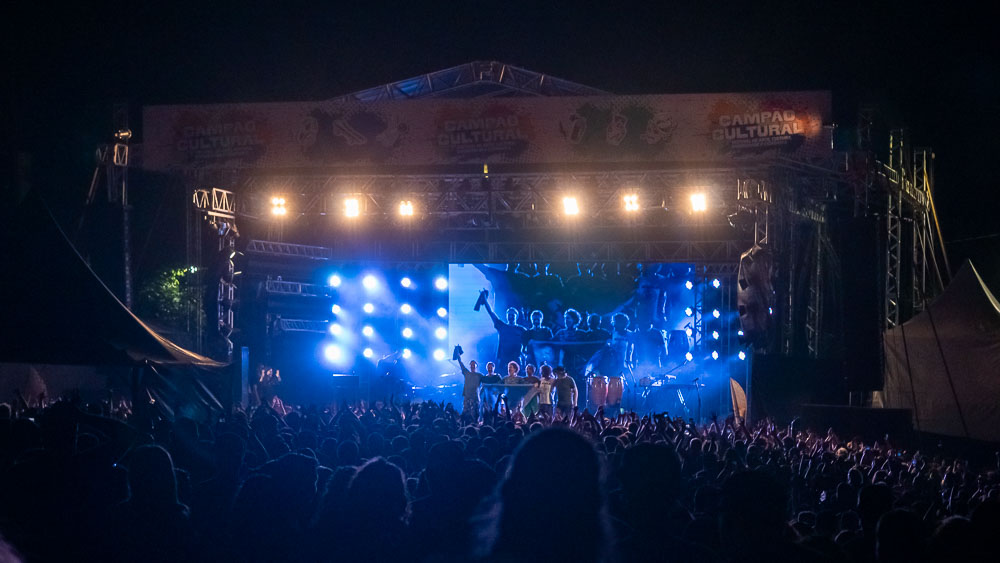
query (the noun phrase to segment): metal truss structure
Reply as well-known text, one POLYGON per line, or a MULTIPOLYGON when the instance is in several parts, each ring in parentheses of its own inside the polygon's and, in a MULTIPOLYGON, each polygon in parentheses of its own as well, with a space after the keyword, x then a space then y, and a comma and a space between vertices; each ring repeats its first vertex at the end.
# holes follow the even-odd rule
POLYGON ((496 61, 476 61, 341 96, 333 99, 367 102, 435 97, 461 97, 544 96, 573 96, 604 95, 608 93, 598 89, 496 61))
POLYGON ((233 344, 231 337, 236 327, 234 311, 237 301, 237 286, 235 282, 236 273, 234 259, 237 253, 236 242, 239 236, 235 221, 236 217, 235 195, 230 191, 217 188, 195 190, 193 197, 193 204, 198 211, 211 226, 218 236, 217 258, 221 263, 216 265, 215 269, 218 273, 216 304, 217 313, 216 320, 216 329, 221 337, 225 347, 225 353, 228 360, 232 360, 233 344))
POLYGON ((884 290, 883 301, 883 325, 886 330, 893 328, 924 309, 930 298, 942 291, 950 276, 947 256, 937 223, 933 200, 933 150, 926 148, 910 148, 905 131, 895 130, 890 133, 888 162, 873 161, 872 168, 866 178, 866 188, 870 211, 881 219, 883 226, 884 261, 882 285, 884 290))
MULTIPOLYGON (((830 302, 841 286, 840 249, 832 243, 837 227, 833 217, 875 215, 883 224, 885 328, 892 328, 919 310, 945 284, 938 257, 948 271, 933 213, 933 153, 928 149, 911 149, 900 134, 893 134, 888 164, 875 160, 872 144, 873 108, 862 109, 856 150, 817 163, 782 158, 723 167, 580 165, 567 169, 505 165, 458 165, 453 168, 351 171, 315 168, 304 170, 195 171, 186 181, 190 187, 225 186, 240 198, 216 200, 216 190, 202 190, 194 198, 200 209, 223 207, 253 234, 244 251, 272 265, 285 260, 299 264, 377 262, 417 268, 444 263, 630 263, 691 262, 706 276, 735 279, 741 254, 754 246, 765 247, 776 257, 774 317, 780 329, 769 351, 820 358, 832 350, 826 344, 841 337, 831 332, 839 313, 830 302), (693 213, 689 196, 696 192, 708 196, 708 211, 693 213), (284 197, 288 214, 271 215, 271 198, 284 197), (639 210, 625 212, 624 196, 638 196, 639 210), (580 214, 567 215, 565 198, 574 198, 580 214), (401 201, 413 205, 412 216, 399 215, 401 201), (345 203, 356 203, 357 216, 347 217, 345 203)), ((435 97, 558 96, 602 95, 606 92, 501 63, 475 62, 336 98, 364 102, 435 97)), ((268 281, 268 292, 286 294, 321 291, 295 282, 268 281)))

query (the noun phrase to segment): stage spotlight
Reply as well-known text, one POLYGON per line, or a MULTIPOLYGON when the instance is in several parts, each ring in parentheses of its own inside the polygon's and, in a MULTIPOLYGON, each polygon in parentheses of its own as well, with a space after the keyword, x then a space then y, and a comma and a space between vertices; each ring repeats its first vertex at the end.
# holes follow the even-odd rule
POLYGON ((691 338, 693 335, 693 329, 689 327, 687 328, 685 328, 685 333, 688 338, 691 338))
POLYGON ((338 304, 334 304, 331 308, 332 313, 335 314, 340 314, 341 312, 341 308, 338 304))
POLYGON ((693 316, 694 311, 693 310, 692 308, 688 307, 684 310, 685 315, 689 317, 693 316))
POLYGON ((739 361, 740 360, 744 360, 746 359, 746 355, 744 351, 740 351, 738 354, 739 361))
POLYGON ((687 352, 685 355, 685 359, 688 361, 693 361, 693 355, 691 352, 687 352))
POLYGON ((721 284, 720 280, 716 278, 711 282, 712 286, 717 289, 720 288, 721 284))
POLYGON ((448 312, 446 308, 442 307, 441 307, 437 309, 437 314, 440 318, 444 318, 447 316, 448 312))
POLYGON ((413 334, 413 330, 411 328, 407 327, 403 329, 401 333, 403 337, 408 339, 412 338, 413 334))
POLYGON ((409 304, 403 303, 400 308, 400 312, 403 314, 409 314, 412 312, 412 308, 409 304))
POLYGON ((771 307, 768 308, 769 315, 773 315, 773 308, 771 307))
POLYGON ((341 286, 342 280, 339 275, 333 273, 328 279, 328 284, 332 287, 336 287, 334 288, 341 286))
POLYGON ((634 212, 639 210, 638 195, 636 194, 628 194, 623 197, 624 204, 624 208, 626 212, 634 212))
POLYGON ((412 355, 412 351, 409 349, 403 349, 402 353, 402 357, 405 359, 409 359, 412 355))
POLYGON ((375 289, 378 285, 378 281, 376 277, 370 274, 363 277, 362 284, 365 289, 371 291, 375 289))
POLYGON ((413 203, 409 200, 405 200, 400 202, 399 207, 399 214, 404 217, 410 217, 414 215, 414 207, 413 203))
POLYGON ((324 355, 327 360, 331 362, 338 362, 341 358, 343 353, 341 348, 336 345, 332 344, 327 346, 324 350, 324 355))
POLYGON ((446 355, 444 350, 442 349, 436 349, 433 353, 433 355, 434 359, 438 361, 442 361, 445 359, 446 355))
POLYGON ((272 197, 271 202, 272 206, 271 213, 276 216, 283 216, 287 214, 286 201, 284 197, 275 196, 277 197, 272 197))
POLYGON ((712 314, 714 318, 719 318, 721 314, 719 310, 717 309, 713 309, 712 314))
POLYGON ((374 354, 373 350, 370 348, 366 348, 363 350, 363 354, 365 358, 372 358, 374 354))
POLYGON ((719 355, 718 351, 712 351, 711 355, 713 360, 718 360, 719 356, 719 355))
POLYGON ((367 337, 371 337, 374 335, 374 331, 373 327, 369 326, 365 326, 362 330, 363 335, 367 337))
POLYGON ((335 336, 341 335, 343 331, 343 327, 338 323, 334 323, 330 325, 330 333, 335 336))
POLYGON ((578 215, 580 211, 577 199, 574 197, 564 197, 563 200, 564 211, 565 215, 573 216, 578 215))
POLYGON ((692 211, 697 212, 705 212, 707 209, 707 199, 705 193, 695 193, 690 196, 690 199, 692 207, 692 211))
POLYGON ((412 281, 411 279, 407 277, 403 277, 400 281, 400 285, 405 288, 410 288, 412 285, 412 281))
POLYGON ((443 327, 438 327, 435 331, 435 337, 440 340, 444 340, 447 336, 447 330, 443 327))
POLYGON ((360 201, 356 198, 348 198, 344 200, 345 206, 344 212, 346 217, 351 218, 357 218, 360 214, 360 201))
POLYGON ((441 291, 445 291, 448 287, 448 280, 443 277, 438 277, 434 283, 436 288, 441 291))
POLYGON ((366 303, 363 307, 363 311, 368 314, 370 314, 374 312, 374 308, 373 304, 370 303, 366 303))
POLYGON ((720 333, 717 331, 713 331, 711 334, 713 339, 718 340, 720 337, 720 333))
POLYGON ((744 331, 742 329, 737 331, 737 335, 741 337, 744 336, 744 331))
POLYGON ((692 290, 694 285, 692 281, 689 280, 685 282, 685 288, 689 290, 692 290))

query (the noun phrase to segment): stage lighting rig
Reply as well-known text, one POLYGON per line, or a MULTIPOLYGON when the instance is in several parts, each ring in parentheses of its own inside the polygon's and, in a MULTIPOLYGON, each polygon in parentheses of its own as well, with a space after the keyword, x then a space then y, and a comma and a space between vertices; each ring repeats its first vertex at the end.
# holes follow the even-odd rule
POLYGON ((579 215, 580 211, 579 204, 577 198, 573 197, 564 197, 563 202, 564 214, 568 216, 574 216, 579 215))
POLYGON ((623 196, 624 208, 625 212, 635 212, 639 210, 638 194, 628 194, 623 196))
POLYGON ((271 198, 271 213, 276 216, 279 217, 285 216, 287 214, 286 199, 280 196, 276 196, 271 198))
POLYGON ((399 207, 399 214, 403 217, 412 217, 414 214, 414 206, 411 200, 405 200, 400 202, 399 207))
POLYGON ((344 199, 344 204, 345 206, 344 211, 345 217, 351 218, 355 218, 359 217, 360 213, 360 199, 352 197, 344 199))
POLYGON ((707 198, 706 194, 702 193, 695 193, 690 195, 690 199, 692 211, 696 213, 701 213, 707 211, 707 198))

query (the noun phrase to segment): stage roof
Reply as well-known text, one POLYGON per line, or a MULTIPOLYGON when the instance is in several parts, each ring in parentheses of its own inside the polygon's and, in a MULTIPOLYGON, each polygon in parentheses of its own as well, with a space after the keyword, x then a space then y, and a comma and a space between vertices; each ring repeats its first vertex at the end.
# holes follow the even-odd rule
POLYGON ((608 95, 606 91, 497 61, 474 61, 467 63, 336 97, 329 101, 357 101, 364 102, 429 98, 450 98, 454 99, 492 97, 529 96, 583 96, 608 95))

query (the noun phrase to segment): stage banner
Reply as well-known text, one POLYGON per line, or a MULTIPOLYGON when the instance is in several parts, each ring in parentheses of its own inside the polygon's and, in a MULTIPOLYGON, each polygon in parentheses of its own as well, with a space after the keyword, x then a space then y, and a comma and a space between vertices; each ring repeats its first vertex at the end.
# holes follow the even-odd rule
POLYGON ((830 122, 831 103, 829 91, 800 92, 446 100, 436 99, 363 103, 352 101, 165 106, 145 107, 143 118, 143 167, 153 170, 182 172, 191 169, 261 169, 425 167, 484 163, 509 164, 569 165, 582 163, 723 164, 783 156, 818 162, 831 154, 831 130, 822 126, 830 122))

